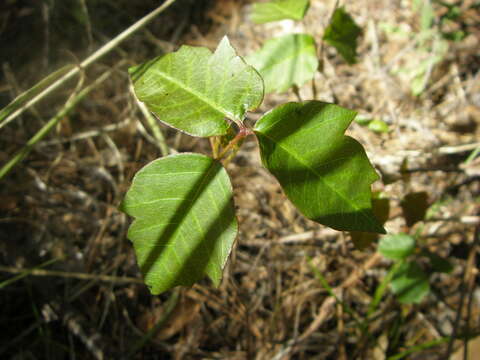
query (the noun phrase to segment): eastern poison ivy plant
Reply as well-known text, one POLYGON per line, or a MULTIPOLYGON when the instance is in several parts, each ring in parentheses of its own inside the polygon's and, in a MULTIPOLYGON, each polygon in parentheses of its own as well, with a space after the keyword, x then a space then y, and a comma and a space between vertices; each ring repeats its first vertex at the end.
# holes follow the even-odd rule
POLYGON ((398 234, 384 236, 379 243, 378 251, 385 257, 395 262, 387 275, 387 279, 390 284, 391 289, 398 301, 405 304, 420 303, 423 299, 430 291, 429 276, 435 272, 446 273, 450 273, 453 269, 450 263, 436 254, 424 249, 418 249, 415 239, 409 235, 405 234, 398 234), (429 269, 426 273, 420 265, 419 261, 422 256, 428 260, 429 269))
MULTIPOLYGON (((315 39, 310 34, 288 34, 283 36, 267 40, 261 49, 246 58, 247 62, 256 68, 264 79, 266 93, 285 92, 293 86, 300 87, 308 81, 313 79, 319 67, 319 63, 315 39)), ((340 7, 334 11, 329 24, 325 30, 323 38, 324 42, 336 48, 347 63, 352 64, 356 62, 357 39, 360 34, 361 30, 344 8, 340 7)), ((285 19, 300 20, 304 17, 309 7, 309 0, 273 0, 265 3, 255 3, 252 8, 252 18, 253 22, 261 24, 285 19)))
POLYGON ((178 285, 189 286, 207 275, 218 286, 226 262, 236 237, 238 227, 234 209, 232 187, 225 166, 237 152, 246 136, 255 136, 259 144, 262 163, 276 178, 293 204, 308 218, 337 230, 385 233, 384 229, 372 213, 370 185, 378 178, 360 143, 343 134, 357 113, 336 105, 317 101, 283 104, 267 113, 251 128, 244 123, 246 113, 260 106, 264 93, 263 80, 257 71, 237 55, 225 36, 213 54, 207 48, 182 46, 179 50, 130 69, 130 74, 136 95, 158 119, 170 126, 193 136, 210 138, 212 146, 212 157, 190 153, 177 154, 158 159, 145 166, 136 174, 121 206, 122 210, 135 218, 127 234, 134 246, 138 262, 146 283, 154 295, 178 285))

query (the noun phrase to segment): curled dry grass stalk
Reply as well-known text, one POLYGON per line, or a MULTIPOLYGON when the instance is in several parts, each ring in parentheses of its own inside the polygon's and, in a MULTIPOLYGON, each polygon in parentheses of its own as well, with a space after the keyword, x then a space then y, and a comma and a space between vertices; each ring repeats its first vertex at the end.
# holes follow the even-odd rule
MULTIPOLYGON (((177 0, 166 0, 163 4, 129 27, 85 59, 76 67, 67 67, 58 71, 44 79, 38 84, 20 96, 5 108, 0 111, 0 129, 8 124, 28 109, 49 95, 103 57, 116 48, 124 41, 136 32, 144 27, 177 0)), ((92 90, 108 77, 110 73, 105 73, 91 85, 84 89, 77 95, 74 92, 71 97, 67 102, 62 110, 53 118, 27 143, 25 147, 12 157, 0 170, 0 180, 16 165, 25 158, 34 146, 69 112, 92 90)), ((82 76, 79 85, 83 84, 83 78, 82 76)), ((159 137, 157 129, 154 136, 159 137)))

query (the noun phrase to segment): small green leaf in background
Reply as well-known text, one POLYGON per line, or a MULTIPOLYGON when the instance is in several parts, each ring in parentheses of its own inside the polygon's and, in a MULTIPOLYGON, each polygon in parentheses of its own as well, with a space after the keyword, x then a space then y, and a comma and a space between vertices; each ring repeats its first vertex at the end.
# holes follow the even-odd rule
POLYGON ((388 133, 390 130, 388 124, 384 121, 380 119, 374 119, 368 124, 368 128, 372 131, 378 133, 388 133))
POLYGON ((396 272, 390 284, 393 292, 401 303, 407 304, 416 303, 420 303, 427 294, 429 293, 430 289, 428 278, 424 271, 420 267, 416 262, 404 262, 396 272))
MULTIPOLYGON (((388 198, 383 198, 379 192, 372 193, 372 206, 373 212, 378 221, 383 225, 387 222, 389 218, 390 208, 390 202, 388 198)), ((379 238, 379 234, 367 232, 360 232, 356 231, 350 233, 353 242, 355 247, 360 250, 364 250, 379 238)))
POLYGON ((338 230, 386 233, 372 212, 370 185, 379 178, 368 159, 362 146, 354 139, 343 134, 355 116, 355 112, 336 105, 317 101, 309 101, 302 103, 287 103, 276 108, 262 117, 256 124, 254 130, 259 142, 263 165, 277 178, 288 197, 299 210, 308 218, 338 230))
POLYGON ((358 114, 360 115, 357 115, 354 121, 361 126, 367 126, 372 120, 372 118, 368 116, 358 114))
POLYGON ((368 116, 358 116, 355 120, 355 122, 359 124, 361 126, 367 126, 369 130, 370 130, 377 133, 388 133, 390 130, 388 124, 384 121, 380 119, 367 117, 368 116))
POLYGON ((237 233, 237 223, 234 211, 232 189, 229 177, 220 163, 206 156, 198 154, 178 154, 155 160, 143 168, 136 174, 121 206, 122 211, 136 218, 128 232, 128 237, 133 243, 139 266, 152 294, 158 294, 178 285, 189 286, 207 275, 217 286, 222 278, 222 271, 230 252, 237 233))
POLYGON ((281 37, 268 40, 260 50, 246 58, 247 62, 259 71, 264 80, 266 93, 286 91, 294 85, 300 86, 313 78, 318 68, 318 59, 316 53, 316 49, 315 42, 312 36, 304 34, 289 34, 281 37))
POLYGON ((380 240, 378 250, 383 256, 392 260, 402 260, 414 253, 415 247, 415 239, 407 234, 397 234, 395 235, 386 235, 380 240))
POLYGON ((429 207, 428 192, 413 192, 407 194, 400 203, 407 226, 411 227, 416 223, 424 220, 429 207))
POLYGON ((252 67, 246 64, 242 58, 237 56, 226 36, 221 42, 213 55, 207 48, 183 46, 175 53, 171 53, 129 70, 137 97, 162 121, 173 127, 192 135, 206 137, 226 134, 228 127, 227 118, 241 124, 247 111, 257 108, 263 100, 263 82, 257 71, 252 67))
POLYGON ((361 33, 361 28, 357 26, 357 25, 349 14, 345 11, 343 7, 336 9, 332 17, 331 22, 325 30, 323 38, 324 41, 335 48, 349 64, 354 64, 356 60, 357 39, 361 33))
POLYGON ((308 9, 310 0, 273 0, 263 3, 253 3, 252 19, 254 23, 261 24, 285 19, 302 20, 308 9))

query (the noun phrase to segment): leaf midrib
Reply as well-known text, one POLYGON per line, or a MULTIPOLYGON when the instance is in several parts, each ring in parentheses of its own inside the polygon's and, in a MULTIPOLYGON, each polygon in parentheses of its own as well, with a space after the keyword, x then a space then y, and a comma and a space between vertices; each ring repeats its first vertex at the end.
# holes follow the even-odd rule
POLYGON ((291 151, 289 148, 284 146, 274 138, 271 137, 264 133, 260 132, 260 133, 279 146, 286 152, 301 164, 304 166, 313 174, 329 189, 334 193, 338 195, 343 201, 353 207, 357 211, 359 211, 359 214, 365 218, 369 223, 371 223, 370 219, 364 214, 363 214, 362 210, 353 203, 350 203, 344 195, 333 188, 323 179, 321 175, 316 172, 314 168, 313 168, 296 154, 296 152, 291 151))
MULTIPOLYGON (((200 191, 208 191, 209 188, 203 189, 205 183, 210 177, 210 172, 214 169, 216 165, 215 161, 212 161, 209 166, 194 195, 192 196, 191 201, 184 213, 189 214, 197 200, 200 194, 200 191)), ((172 234, 172 238, 176 240, 178 236, 177 237, 177 233, 181 233, 181 229, 185 219, 188 218, 186 215, 184 220, 180 222, 178 228, 174 230, 174 234, 172 234)), ((205 238, 204 229, 199 228, 202 234, 203 239, 205 238)), ((172 248, 172 252, 173 251, 177 257, 178 256, 176 248, 172 248)), ((196 213, 193 213, 193 217, 197 220, 196 213)))
POLYGON ((158 69, 157 68, 157 73, 166 80, 172 83, 183 90, 191 94, 207 105, 215 110, 221 114, 233 120, 233 119, 238 120, 234 115, 219 104, 211 101, 206 97, 202 94, 191 87, 184 83, 179 81, 173 77, 166 73, 158 69))

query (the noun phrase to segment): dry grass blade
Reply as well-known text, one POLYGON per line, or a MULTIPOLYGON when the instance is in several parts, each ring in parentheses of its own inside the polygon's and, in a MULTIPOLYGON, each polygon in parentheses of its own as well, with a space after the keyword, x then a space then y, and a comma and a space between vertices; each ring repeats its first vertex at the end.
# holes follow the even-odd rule
POLYGON ((0 118, 2 126, 8 123, 20 115, 26 110, 40 101, 78 74, 82 70, 94 63, 114 49, 122 42, 136 32, 144 27, 176 1, 177 0, 166 0, 163 4, 129 27, 92 54, 79 64, 79 66, 74 68, 58 79, 37 95, 30 99, 22 106, 12 113, 10 111, 5 113, 5 119, 0 118))
MULTIPOLYGON (((310 336, 326 321, 334 314, 334 308, 336 301, 335 297, 331 296, 324 301, 313 321, 307 329, 299 336, 299 342, 306 340, 310 336)), ((362 277, 366 271, 378 265, 382 261, 382 256, 378 253, 373 254, 366 262, 355 271, 340 285, 333 289, 334 294, 338 297, 343 289, 349 288, 355 285, 362 277)))
POLYGON ((34 86, 28 90, 24 92, 14 99, 13 101, 0 111, 0 129, 7 125, 7 124, 13 120, 25 110, 28 108, 27 104, 33 99, 58 80, 67 74, 72 71, 73 65, 67 65, 46 77, 34 86))
MULTIPOLYGON (((103 275, 99 274, 93 274, 73 272, 69 272, 52 270, 46 270, 37 268, 29 269, 21 269, 10 267, 0 266, 0 272, 5 272, 13 274, 21 274, 13 279, 0 283, 0 289, 15 281, 26 276, 60 277, 84 280, 89 280, 107 282, 121 284, 145 284, 142 280, 138 278, 103 275)), ((52 262, 45 263, 40 266, 46 266, 52 262)))
POLYGON ((70 112, 76 107, 78 103, 84 99, 88 94, 103 82, 109 78, 111 71, 108 71, 95 80, 94 82, 80 91, 78 95, 72 94, 72 96, 58 113, 52 118, 28 141, 24 147, 20 150, 5 164, 0 169, 0 180, 5 176, 20 162, 25 158, 36 145, 40 141, 70 112))

